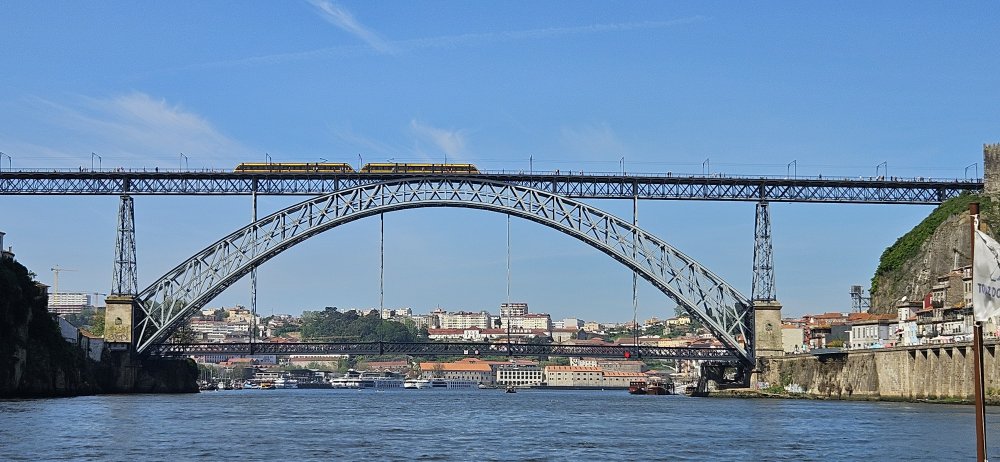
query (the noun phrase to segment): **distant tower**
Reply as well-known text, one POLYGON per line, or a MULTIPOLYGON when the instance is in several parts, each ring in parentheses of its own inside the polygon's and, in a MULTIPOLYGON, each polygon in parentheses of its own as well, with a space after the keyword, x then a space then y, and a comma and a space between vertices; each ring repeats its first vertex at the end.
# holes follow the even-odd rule
POLYGON ((871 295, 866 296, 864 292, 865 292, 861 285, 851 285, 850 295, 852 300, 852 312, 868 312, 871 307, 871 295))
POLYGON ((983 144, 984 167, 983 169, 984 177, 984 193, 991 196, 1000 196, 1000 143, 995 144, 983 144))

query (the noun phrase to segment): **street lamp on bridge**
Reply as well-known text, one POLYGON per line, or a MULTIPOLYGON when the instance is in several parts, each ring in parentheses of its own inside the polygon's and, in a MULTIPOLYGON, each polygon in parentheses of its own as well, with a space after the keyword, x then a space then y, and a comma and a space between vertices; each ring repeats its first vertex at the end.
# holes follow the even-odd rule
POLYGON ((4 156, 6 156, 8 160, 8 170, 12 172, 11 161, 12 157, 10 155, 3 152, 0 152, 0 171, 2 171, 2 160, 4 156))
POLYGON ((968 170, 971 166, 975 168, 975 175, 974 179, 979 177, 978 168, 978 162, 976 162, 965 167, 965 171, 964 173, 966 178, 968 178, 968 170))
POLYGON ((187 156, 182 153, 180 153, 179 164, 179 168, 180 170, 184 170, 186 165, 187 166, 189 170, 189 162, 188 156, 187 156))
POLYGON ((882 173, 883 177, 884 178, 888 177, 887 170, 887 161, 883 161, 883 162, 876 165, 876 169, 875 178, 877 179, 879 178, 879 174, 880 168, 882 169, 882 173))
POLYGON ((98 169, 102 169, 102 157, 93 152, 91 154, 91 170, 94 170, 94 157, 97 157, 98 161, 98 169))

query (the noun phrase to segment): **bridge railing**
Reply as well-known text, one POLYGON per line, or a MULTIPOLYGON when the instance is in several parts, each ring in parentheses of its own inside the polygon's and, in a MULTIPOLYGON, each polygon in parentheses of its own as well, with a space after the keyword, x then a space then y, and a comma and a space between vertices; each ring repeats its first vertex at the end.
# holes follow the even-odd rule
MULTIPOLYGON (((549 177, 553 176, 572 177, 627 178, 725 179, 738 180, 798 180, 870 182, 951 183, 983 183, 983 178, 962 178, 911 176, 792 175, 768 174, 738 174, 721 172, 707 173, 695 173, 652 171, 593 171, 568 169, 544 170, 504 169, 480 169, 480 175, 514 175, 530 177, 549 177)), ((243 176, 300 176, 304 174, 328 177, 359 175, 369 175, 362 173, 260 172, 236 172, 232 169, 204 168, 198 169, 160 168, 156 167, 125 167, 118 168, 36 168, 0 169, 0 174, 70 174, 74 173, 101 174, 157 174, 165 176, 180 174, 229 174, 243 176)), ((414 174, 410 176, 429 176, 426 174, 414 174)), ((388 174, 403 176, 407 174, 388 174)))
POLYGON ((736 356, 732 351, 722 348, 705 348, 603 345, 519 344, 508 345, 504 343, 464 342, 424 342, 402 343, 380 342, 338 342, 332 343, 186 343, 160 344, 153 347, 150 354, 157 356, 192 356, 214 354, 243 355, 284 355, 307 354, 344 355, 398 355, 421 356, 503 356, 536 357, 540 356, 669 359, 686 359, 728 361, 736 361, 736 356))

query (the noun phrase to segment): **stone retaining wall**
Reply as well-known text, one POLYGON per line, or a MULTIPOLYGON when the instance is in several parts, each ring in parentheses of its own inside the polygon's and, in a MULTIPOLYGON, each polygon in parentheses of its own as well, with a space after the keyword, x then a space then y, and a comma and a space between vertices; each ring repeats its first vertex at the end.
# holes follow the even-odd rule
MULTIPOLYGON (((761 379, 771 385, 798 385, 804 392, 818 396, 913 400, 918 399, 972 399, 974 394, 973 373, 973 352, 971 344, 951 344, 878 350, 866 350, 817 356, 806 354, 762 359, 761 379)), ((997 360, 997 343, 990 343, 984 347, 984 370, 986 395, 1000 395, 1000 364, 997 360)))

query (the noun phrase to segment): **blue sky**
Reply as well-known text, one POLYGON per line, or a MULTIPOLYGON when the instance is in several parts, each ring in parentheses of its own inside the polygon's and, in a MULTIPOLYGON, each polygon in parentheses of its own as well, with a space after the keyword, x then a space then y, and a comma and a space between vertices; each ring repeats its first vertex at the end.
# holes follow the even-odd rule
MULTIPOLYGON (((706 159, 713 173, 784 175, 793 160, 799 175, 870 175, 885 161, 890 175, 963 178, 981 170, 983 143, 1000 141, 1000 17, 993 3, 854 2, 749 4, 705 2, 315 2, 239 2, 6 2, 0 8, 0 143, 4 168, 180 167, 183 152, 190 169, 229 169, 244 161, 347 161, 463 161, 488 169, 522 169, 557 170, 617 171, 623 156, 629 172, 702 173, 706 159)), ((494 311, 505 298, 505 217, 480 210, 424 209, 386 214, 386 306, 494 311)), ((773 204, 772 213, 777 292, 787 315, 850 309, 849 285, 868 284, 882 250, 931 211, 925 206, 773 204)), ((21 261, 51 284, 53 265, 78 270, 60 275, 60 291, 107 292, 110 287, 117 197, 0 197, 0 226, 21 261)), ((619 322, 631 318, 631 273, 599 252, 547 228, 515 219, 512 226, 512 299, 553 315, 619 322)), ((289 250, 260 268, 259 305, 262 313, 378 305, 378 219, 368 219, 338 228, 289 250)), ((753 203, 640 202, 639 224, 684 251, 749 295, 752 263, 753 203)), ((249 221, 248 197, 136 197, 139 278, 142 288, 190 255, 249 221)), ((644 282, 639 291, 640 317, 671 315, 674 304, 644 282)), ((221 295, 212 306, 250 303, 245 280, 221 295)), ((262 215, 303 199, 271 197, 259 201, 262 215)), ((592 201, 597 206, 629 218, 629 202, 592 201)))

